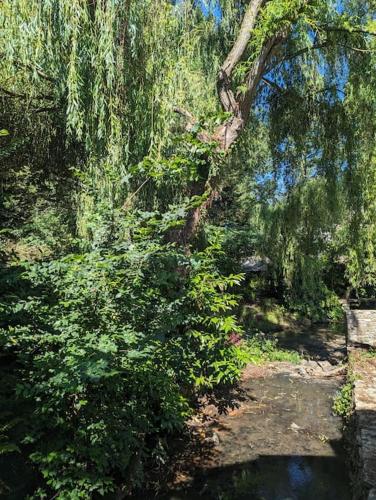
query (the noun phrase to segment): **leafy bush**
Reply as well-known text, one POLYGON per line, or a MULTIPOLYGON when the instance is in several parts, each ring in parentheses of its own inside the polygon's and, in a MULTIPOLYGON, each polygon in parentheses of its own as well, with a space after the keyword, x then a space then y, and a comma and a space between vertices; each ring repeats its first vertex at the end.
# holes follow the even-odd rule
POLYGON ((325 284, 324 284, 318 280, 315 292, 309 293, 302 293, 300 297, 293 295, 288 295, 286 298, 286 302, 289 308, 301 317, 305 317, 317 322, 327 320, 337 322, 343 320, 343 309, 336 293, 328 289, 325 284))
POLYGON ((37 263, 24 263, 22 269, 14 269, 19 281, 7 271, 5 278, 11 292, 2 299, 2 325, 0 336, 3 352, 16 357, 18 368, 17 398, 26 402, 25 429, 22 441, 31 451, 30 458, 39 468, 48 486, 62 498, 90 498, 95 493, 103 495, 114 490, 120 483, 126 492, 143 480, 143 465, 147 459, 159 460, 164 453, 160 438, 181 428, 190 412, 190 399, 198 391, 208 389, 219 383, 233 382, 239 375, 243 360, 231 337, 242 333, 231 311, 238 302, 229 289, 240 282, 241 276, 223 276, 216 267, 216 260, 221 251, 220 242, 215 237, 205 250, 187 255, 162 239, 145 237, 145 231, 141 239, 116 245, 110 250, 68 255, 60 259, 37 263))
POLYGON ((354 378, 350 375, 347 382, 343 385, 336 395, 333 401, 333 412, 346 420, 348 420, 352 412, 353 406, 353 392, 354 378))

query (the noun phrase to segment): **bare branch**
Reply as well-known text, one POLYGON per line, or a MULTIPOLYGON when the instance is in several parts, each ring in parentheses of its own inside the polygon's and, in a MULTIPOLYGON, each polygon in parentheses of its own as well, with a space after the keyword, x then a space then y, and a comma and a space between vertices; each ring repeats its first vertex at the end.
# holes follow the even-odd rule
POLYGON ((196 118, 193 115, 193 114, 183 108, 175 106, 173 109, 174 112, 180 115, 186 119, 192 126, 196 124, 197 122, 196 118))
POLYGON ((128 209, 130 205, 132 200, 151 179, 151 177, 147 177, 137 189, 127 198, 122 207, 123 211, 124 210, 128 209))
POLYGON ((264 76, 263 75, 262 80, 263 82, 273 89, 278 91, 280 93, 285 93, 287 89, 284 88, 277 84, 276 82, 272 81, 264 76))
POLYGON ((33 112, 37 114, 47 112, 56 111, 60 108, 53 106, 55 107, 47 107, 35 108, 34 107, 33 112))
MULTIPOLYGON (((325 42, 304 47, 300 49, 294 53, 288 54, 270 68, 268 69, 268 73, 278 67, 285 62, 292 60, 304 54, 312 51, 321 49, 330 46, 331 44, 338 43, 334 41, 330 43, 327 39, 325 42)), ((339 43, 339 45, 350 50, 361 52, 374 52, 374 49, 363 49, 342 44, 339 43)))
POLYGON ((347 45, 343 44, 338 44, 342 47, 356 52, 365 53, 371 53, 376 51, 376 49, 364 49, 347 45))
POLYGON ((311 51, 316 50, 327 47, 329 44, 328 40, 324 42, 319 44, 314 44, 310 46, 305 47, 299 50, 292 54, 288 54, 278 63, 280 64, 286 61, 293 59, 311 51))

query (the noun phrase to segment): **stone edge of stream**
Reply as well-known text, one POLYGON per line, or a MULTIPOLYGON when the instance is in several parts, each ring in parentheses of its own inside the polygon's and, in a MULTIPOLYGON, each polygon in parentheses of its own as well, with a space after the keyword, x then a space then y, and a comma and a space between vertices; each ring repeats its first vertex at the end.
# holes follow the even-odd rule
POLYGON ((348 304, 343 304, 347 321, 347 349, 354 381, 353 392, 353 412, 348 432, 348 439, 350 446, 350 459, 353 488, 353 500, 376 500, 376 356, 369 353, 376 348, 376 310, 351 310, 348 304))

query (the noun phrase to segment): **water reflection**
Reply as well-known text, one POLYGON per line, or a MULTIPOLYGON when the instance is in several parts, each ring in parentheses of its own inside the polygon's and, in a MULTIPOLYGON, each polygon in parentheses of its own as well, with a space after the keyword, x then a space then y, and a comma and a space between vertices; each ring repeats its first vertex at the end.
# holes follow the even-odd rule
POLYGON ((185 491, 173 492, 163 498, 171 500, 185 499, 244 500, 351 500, 350 488, 342 444, 341 420, 331 414, 332 399, 338 389, 340 380, 333 380, 293 378, 286 374, 279 374, 259 379, 251 379, 244 383, 243 387, 251 397, 249 401, 244 403, 240 412, 221 417, 216 431, 219 437, 219 444, 213 452, 213 463, 197 469, 193 482, 185 491))
POLYGON ((333 457, 310 457, 304 456, 280 457, 272 456, 261 458, 257 461, 230 467, 218 468, 196 478, 194 485, 184 492, 175 492, 162 498, 168 500, 193 500, 197 498, 209 500, 351 500, 350 492, 345 465, 340 459, 333 457))

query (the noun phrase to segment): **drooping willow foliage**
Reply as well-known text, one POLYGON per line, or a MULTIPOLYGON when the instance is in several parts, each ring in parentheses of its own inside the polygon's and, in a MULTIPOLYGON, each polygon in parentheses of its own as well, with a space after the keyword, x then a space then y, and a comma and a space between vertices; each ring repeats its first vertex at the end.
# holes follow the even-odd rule
MULTIPOLYGON (((215 71, 236 27, 230 7, 220 27, 213 18, 205 19, 199 9, 187 1, 174 6, 168 1, 120 1, 112 0, 96 2, 49 0, 45 2, 17 0, 2 3, 0 23, 3 43, 1 60, 3 80, 15 93, 26 94, 28 105, 33 108, 49 107, 65 126, 69 140, 83 144, 86 152, 85 168, 80 177, 96 192, 96 196, 118 204, 125 199, 130 187, 130 168, 149 153, 157 155, 169 144, 171 129, 176 121, 172 110, 174 106, 184 105, 195 110, 199 116, 219 110, 215 97, 215 71)), ((138 186, 136 178, 131 187, 138 186)))
MULTIPOLYGON (((249 221, 259 234, 258 252, 271 260, 276 283, 282 284, 289 299, 305 305, 316 303, 323 310, 333 304, 333 298, 327 287, 332 281, 328 276, 335 266, 344 279, 338 292, 343 293, 346 286, 361 290, 362 286, 373 285, 375 269, 375 227, 374 223, 375 175, 374 157, 375 129, 375 43, 374 6, 353 2, 342 6, 349 17, 353 16, 364 28, 350 35, 345 31, 346 22, 316 41, 318 49, 307 53, 304 49, 313 33, 306 33, 307 38, 296 36, 286 54, 302 51, 295 62, 286 57, 270 74, 267 89, 260 93, 256 116, 264 125, 254 129, 250 141, 258 161, 245 159, 251 174, 239 189, 246 203, 245 185, 254 182, 251 195, 253 210, 249 221)), ((303 306, 305 313, 310 309, 303 306)))
MULTIPOLYGON (((196 19, 203 16, 191 6, 172 6, 168 1, 124 2, 111 0, 98 2, 30 1, 3 2, 0 14, 3 44, 1 61, 4 86, 27 97, 25 101, 31 110, 30 119, 35 127, 35 114, 46 108, 46 113, 56 116, 65 129, 72 148, 82 148, 80 165, 73 165, 82 187, 78 192, 79 225, 82 233, 86 232, 85 221, 101 202, 118 207, 132 188, 138 186, 138 179, 131 180, 129 168, 150 152, 157 155, 168 142, 173 118, 172 105, 193 104, 203 112, 215 108, 213 97, 213 73, 210 68, 215 62, 215 55, 205 50, 201 42, 210 37, 216 28, 213 20, 200 20, 201 26, 197 27, 196 19), (207 86, 207 78, 212 78, 212 84, 207 86)), ((55 134, 54 125, 41 136, 55 134)))
MULTIPOLYGON (((346 150, 345 180, 346 188, 345 196, 348 201, 348 225, 347 240, 350 244, 348 272, 355 287, 370 284, 374 287, 375 281, 376 264, 375 257, 375 216, 376 178, 375 149, 376 123, 375 119, 376 103, 375 97, 376 37, 374 36, 370 41, 367 52, 354 51, 349 62, 349 77, 346 87, 345 109, 347 114, 349 135, 346 150)), ((376 23, 373 15, 372 27, 375 32, 376 23)))

